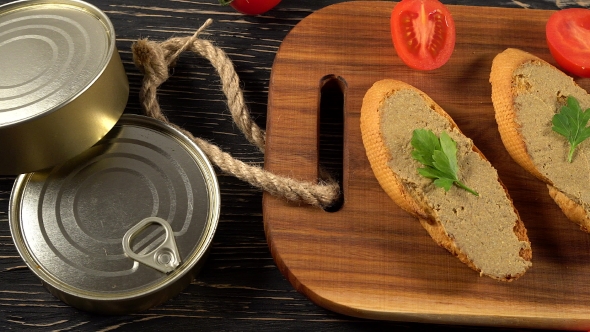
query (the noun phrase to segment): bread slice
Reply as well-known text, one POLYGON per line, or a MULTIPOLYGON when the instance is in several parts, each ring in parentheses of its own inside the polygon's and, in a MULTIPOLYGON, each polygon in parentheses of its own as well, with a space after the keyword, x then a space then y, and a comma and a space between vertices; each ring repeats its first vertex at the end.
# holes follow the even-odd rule
POLYGON ((481 274, 499 280, 510 281, 520 277, 531 265, 532 252, 526 230, 503 185, 498 178, 496 171, 470 139, 464 136, 450 116, 426 94, 410 85, 396 80, 383 80, 375 83, 365 94, 361 111, 361 133, 366 152, 375 176, 384 190, 396 204, 417 218, 436 243, 445 248, 467 265, 481 274), (413 129, 430 129, 438 136, 444 130, 457 142, 457 156, 459 168, 459 179, 467 186, 478 192, 478 197, 454 185, 447 191, 434 185, 432 180, 418 174, 417 168, 424 166, 411 157, 411 141, 413 129))
POLYGON ((540 58, 524 51, 510 48, 497 55, 493 60, 490 78, 495 116, 503 143, 513 159, 530 173, 547 184, 550 195, 569 219, 580 225, 582 230, 590 232, 590 140, 586 140, 577 147, 571 164, 566 160, 569 147, 568 139, 552 131, 552 118, 566 102, 567 96, 571 95, 577 98, 583 110, 590 107, 590 95, 569 76, 540 58))

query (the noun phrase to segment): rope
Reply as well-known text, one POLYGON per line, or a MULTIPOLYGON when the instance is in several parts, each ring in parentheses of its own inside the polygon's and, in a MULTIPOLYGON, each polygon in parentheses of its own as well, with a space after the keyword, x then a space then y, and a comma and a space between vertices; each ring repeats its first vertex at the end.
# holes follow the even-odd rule
POLYGON ((191 37, 174 37, 160 43, 151 41, 147 39, 141 39, 132 44, 133 59, 135 64, 144 75, 140 92, 140 101, 146 115, 166 123, 181 131, 196 143, 204 152, 213 164, 223 171, 275 196, 279 196, 296 203, 304 203, 327 209, 336 203, 340 195, 339 185, 331 179, 314 183, 307 182, 273 174, 257 166, 250 165, 232 157, 215 145, 200 138, 195 137, 189 132, 170 122, 163 113, 157 100, 157 88, 169 78, 169 69, 175 65, 180 54, 186 51, 191 51, 207 59, 216 70, 221 79, 222 89, 226 97, 233 120, 249 142, 256 146, 263 154, 265 150, 265 132, 251 119, 249 110, 245 102, 239 79, 232 63, 223 50, 215 46, 211 42, 199 38, 199 34, 211 24, 212 20, 208 19, 191 37))

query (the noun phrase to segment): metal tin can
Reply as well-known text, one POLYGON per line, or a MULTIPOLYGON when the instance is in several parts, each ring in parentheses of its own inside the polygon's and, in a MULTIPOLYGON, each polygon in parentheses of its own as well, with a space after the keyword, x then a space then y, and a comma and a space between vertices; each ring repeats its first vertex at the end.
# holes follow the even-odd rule
POLYGON ((133 115, 123 115, 117 125, 98 143, 83 153, 49 170, 21 175, 16 180, 9 203, 9 218, 11 233, 17 249, 29 268, 39 277, 50 292, 68 304, 87 311, 110 314, 121 314, 140 311, 161 303, 177 294, 192 281, 204 262, 218 223, 220 204, 220 193, 214 170, 203 152, 187 137, 170 126, 148 117, 133 115))
POLYGON ((48 168, 72 157, 89 148, 99 140, 114 126, 126 106, 129 90, 127 78, 115 44, 115 33, 112 24, 106 15, 97 8, 84 2, 73 0, 26 0, 0 5, 0 147, 4 156, 0 159, 0 174, 18 174, 48 168))

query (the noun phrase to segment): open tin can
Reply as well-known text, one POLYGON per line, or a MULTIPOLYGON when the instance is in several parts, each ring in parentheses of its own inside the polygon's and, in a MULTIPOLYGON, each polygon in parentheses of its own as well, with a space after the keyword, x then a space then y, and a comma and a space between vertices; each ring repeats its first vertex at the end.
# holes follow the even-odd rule
POLYGON ((73 158, 48 170, 20 175, 16 180, 9 203, 9 219, 12 236, 19 253, 32 271, 39 277, 50 292, 68 304, 81 309, 97 313, 120 314, 140 311, 161 303, 177 294, 192 281, 204 262, 218 223, 220 204, 219 188, 214 170, 204 153, 187 137, 172 127, 154 119, 136 115, 123 115, 113 129, 94 146, 73 158))
POLYGON ((85 2, 73 0, 26 0, 0 5, 0 146, 3 156, 0 160, 0 174, 19 174, 47 168, 71 158, 92 146, 112 128, 122 114, 127 102, 129 91, 127 78, 115 44, 115 33, 112 24, 106 15, 97 8, 85 2))

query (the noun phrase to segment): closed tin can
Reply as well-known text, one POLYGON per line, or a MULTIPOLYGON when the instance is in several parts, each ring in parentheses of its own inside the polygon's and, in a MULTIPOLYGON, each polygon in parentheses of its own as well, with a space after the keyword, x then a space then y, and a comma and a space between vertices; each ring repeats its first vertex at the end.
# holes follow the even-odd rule
POLYGON ((17 249, 29 268, 39 277, 50 292, 68 304, 87 311, 110 314, 121 314, 140 311, 161 303, 177 294, 192 281, 204 262, 218 223, 220 204, 220 193, 214 170, 204 154, 191 140, 175 129, 154 119, 136 115, 123 115, 120 121, 106 136, 90 149, 50 170, 20 175, 16 180, 9 203, 9 218, 11 233, 17 249))
POLYGON ((126 105, 129 92, 128 81, 115 44, 115 33, 111 22, 103 12, 88 3, 74 0, 28 0, 0 5, 0 146, 4 157, 0 159, 0 174, 18 174, 47 168, 70 158, 91 147, 111 129, 120 117, 126 105))

